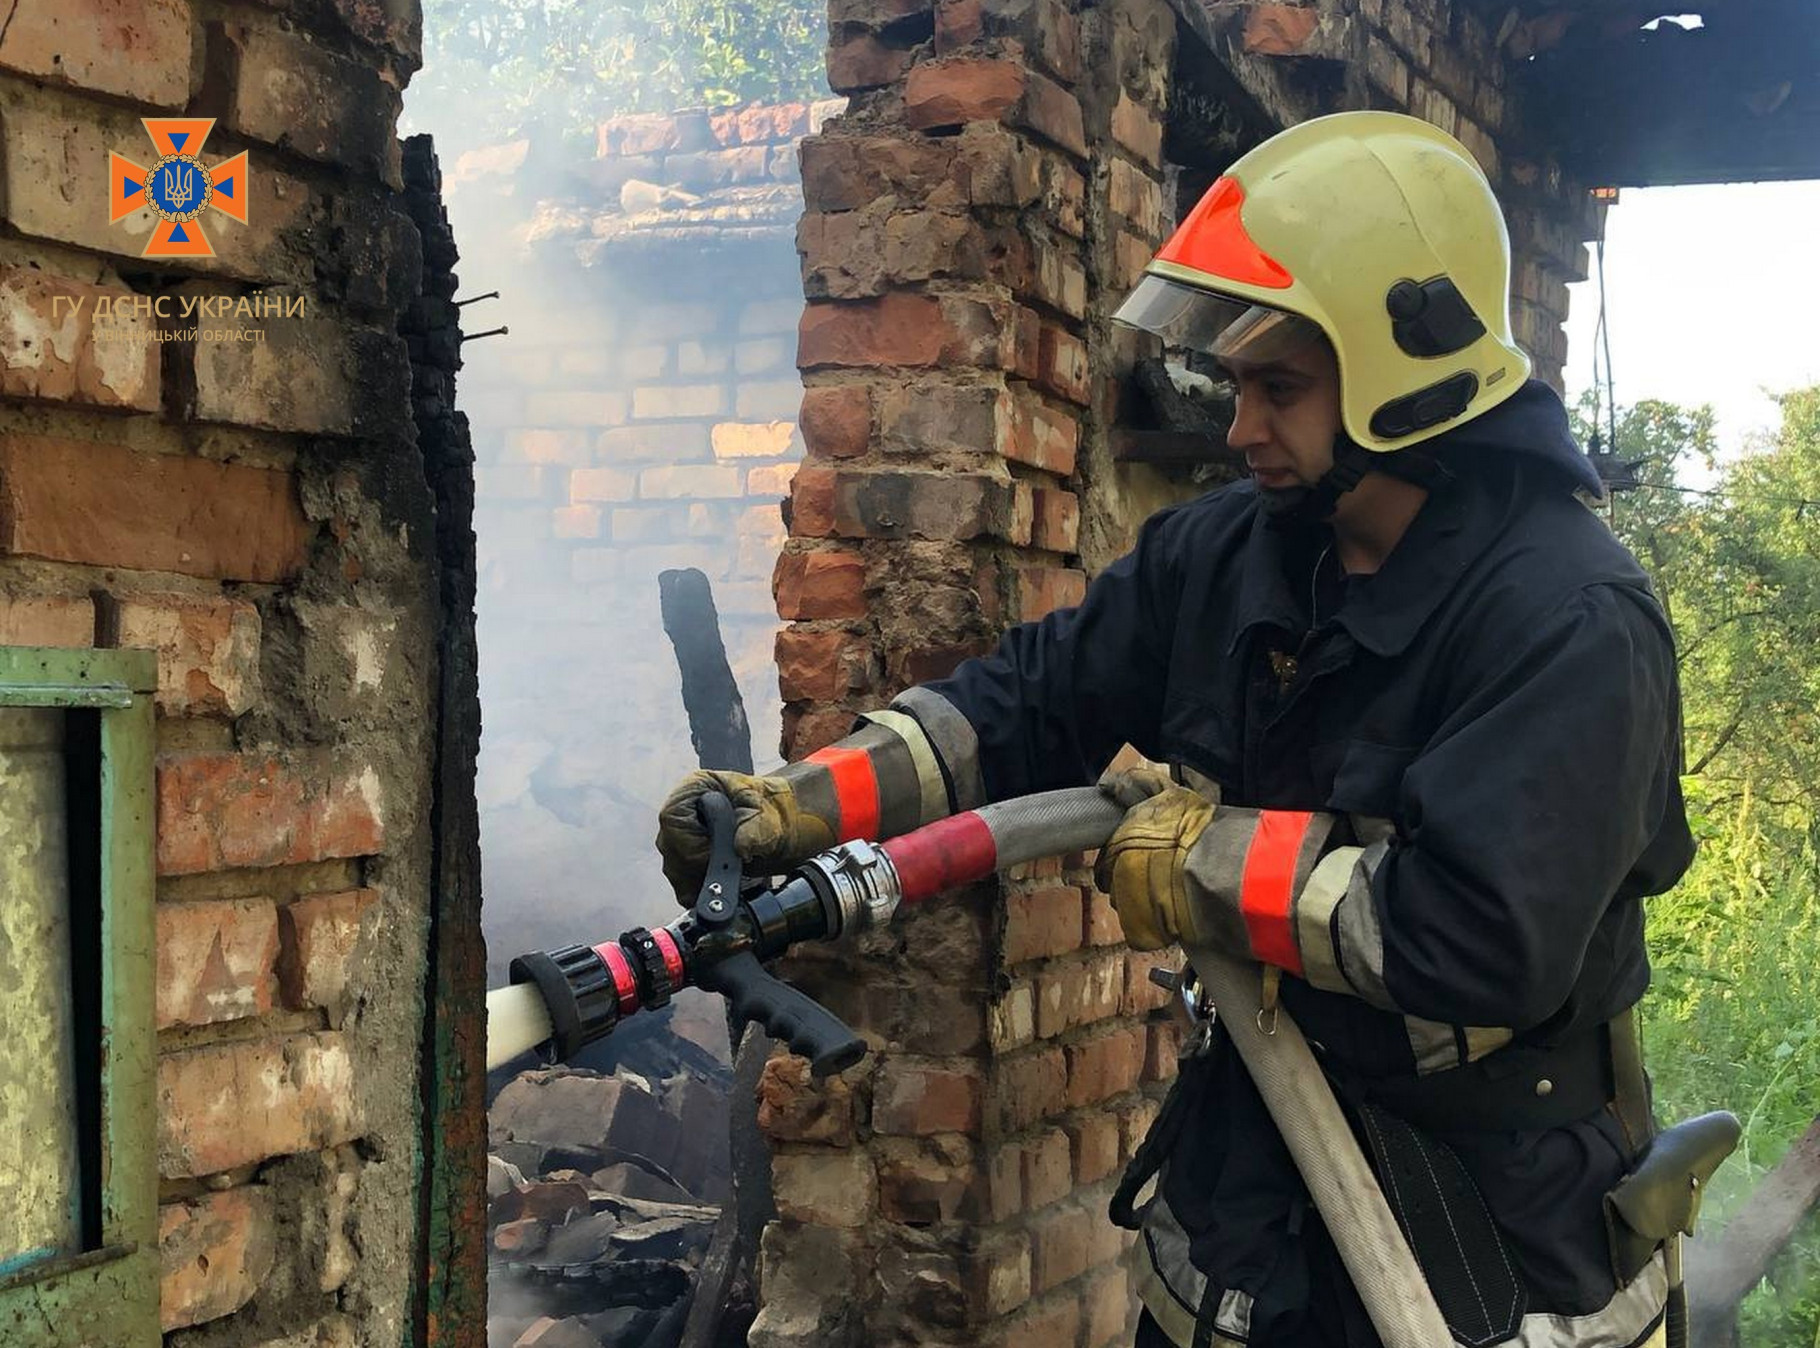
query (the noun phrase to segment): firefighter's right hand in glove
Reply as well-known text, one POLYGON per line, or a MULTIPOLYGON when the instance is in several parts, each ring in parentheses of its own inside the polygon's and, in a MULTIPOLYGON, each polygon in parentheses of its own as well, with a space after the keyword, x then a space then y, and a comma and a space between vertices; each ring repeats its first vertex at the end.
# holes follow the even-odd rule
POLYGON ((1145 767, 1105 774, 1097 785, 1102 793, 1127 809, 1124 819, 1099 854, 1095 869, 1096 885, 1110 897, 1119 917, 1126 941, 1134 950, 1147 951, 1195 938, 1186 865, 1190 850, 1213 819, 1215 807, 1205 796, 1174 782, 1160 769, 1145 767))
POLYGON ((671 793, 660 809, 657 845, 663 859, 663 871, 683 905, 693 904, 706 870, 710 843, 696 806, 702 796, 712 791, 727 795, 735 809, 735 851, 744 860, 773 875, 834 845, 837 840, 831 823, 803 809, 789 781, 779 776, 756 776, 734 772, 701 770, 689 774, 671 793))

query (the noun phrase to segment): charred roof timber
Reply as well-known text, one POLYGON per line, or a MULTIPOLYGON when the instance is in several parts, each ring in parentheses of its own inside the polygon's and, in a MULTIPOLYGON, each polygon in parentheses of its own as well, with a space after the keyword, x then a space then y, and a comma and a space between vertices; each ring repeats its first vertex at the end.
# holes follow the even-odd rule
POLYGON ((1555 148, 1565 169, 1584 180, 1628 187, 1820 177, 1820 11, 1808 0, 1709 0, 1677 16, 1662 5, 1619 0, 1511 4, 1475 0, 1485 12, 1508 11, 1501 23, 1507 54, 1517 58, 1514 74, 1532 112, 1534 136, 1555 148))

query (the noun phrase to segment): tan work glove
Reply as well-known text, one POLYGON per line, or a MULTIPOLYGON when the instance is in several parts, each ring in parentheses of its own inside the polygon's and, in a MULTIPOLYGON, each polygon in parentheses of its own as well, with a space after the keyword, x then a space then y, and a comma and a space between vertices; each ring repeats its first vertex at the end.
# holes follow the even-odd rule
POLYGON ((734 772, 698 770, 685 777, 660 807, 657 846, 663 858, 663 871, 683 905, 693 904, 706 872, 710 842, 697 810, 697 802, 707 792, 723 792, 733 803, 736 825, 734 843, 738 856, 774 874, 836 844, 834 826, 802 808, 789 781, 779 776, 756 776, 734 772))
POLYGON ((1126 808, 1126 816, 1100 853, 1095 868, 1096 885, 1112 899, 1127 942, 1134 950, 1149 951, 1194 938, 1185 865, 1191 848, 1213 819, 1215 807, 1205 796, 1172 781, 1164 771, 1147 767, 1104 774, 1097 785, 1102 793, 1126 808))

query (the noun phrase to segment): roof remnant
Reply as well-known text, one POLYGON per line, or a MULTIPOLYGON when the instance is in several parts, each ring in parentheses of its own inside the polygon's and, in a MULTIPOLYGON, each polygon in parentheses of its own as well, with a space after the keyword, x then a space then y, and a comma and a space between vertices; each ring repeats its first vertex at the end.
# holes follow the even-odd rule
POLYGON ((695 255, 790 240, 803 209, 796 145, 846 106, 843 98, 809 104, 754 105, 717 114, 699 110, 667 115, 642 114, 611 119, 598 127, 596 158, 580 172, 541 168, 536 145, 523 140, 462 155, 453 178, 464 183, 494 185, 505 194, 531 197, 536 203, 520 236, 533 249, 568 249, 585 266, 597 266, 623 256, 682 247, 695 255))

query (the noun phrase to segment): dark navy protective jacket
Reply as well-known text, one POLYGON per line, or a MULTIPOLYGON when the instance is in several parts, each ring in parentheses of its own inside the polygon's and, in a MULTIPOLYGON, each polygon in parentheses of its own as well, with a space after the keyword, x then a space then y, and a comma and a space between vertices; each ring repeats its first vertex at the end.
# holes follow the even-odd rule
MULTIPOLYGON (((1498 408, 1430 443, 1448 473, 1377 574, 1322 586, 1318 544, 1268 524, 1251 483, 1238 483, 1152 517, 1133 551, 1094 579, 1081 606, 1009 631, 997 651, 928 686, 971 724, 988 800, 1092 782, 1123 744, 1218 786, 1222 807, 1331 812, 1386 835, 1367 878, 1376 949, 1371 1001, 1284 978, 1283 1002, 1341 1082, 1411 1076, 1583 1036, 1638 1000, 1649 981, 1640 899, 1671 887, 1692 859, 1679 786, 1678 696, 1672 636, 1639 564, 1572 490, 1597 484, 1552 390, 1533 382, 1498 408)), ((1265 1343, 1375 1342, 1249 1079, 1230 1053, 1219 1082, 1170 1163, 1164 1187, 1201 1274, 1248 1299, 1249 1330, 1265 1343)), ((1528 1286, 1528 1325, 1618 1313, 1598 1204, 1624 1168, 1622 1139, 1606 1117, 1535 1132, 1479 1132, 1448 1138, 1477 1182, 1528 1286)))

